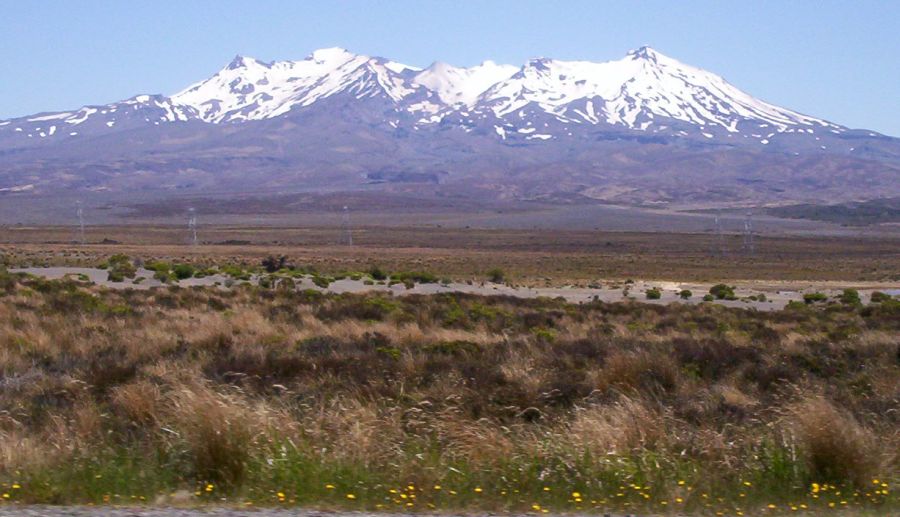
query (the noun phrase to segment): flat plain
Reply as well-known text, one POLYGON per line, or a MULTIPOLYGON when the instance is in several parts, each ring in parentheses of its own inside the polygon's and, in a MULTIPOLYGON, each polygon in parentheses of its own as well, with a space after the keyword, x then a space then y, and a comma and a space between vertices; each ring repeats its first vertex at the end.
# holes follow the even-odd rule
POLYGON ((756 235, 753 254, 745 249, 741 233, 729 233, 720 238, 711 233, 622 232, 584 230, 431 228, 427 227, 357 227, 352 230, 353 246, 339 245, 343 234, 340 227, 316 227, 312 228, 225 226, 200 227, 199 246, 189 246, 189 234, 184 226, 133 226, 90 226, 86 233, 87 246, 75 245, 79 233, 75 227, 7 227, 0 235, 0 245, 12 265, 92 265, 117 252, 147 259, 168 259, 174 261, 258 264, 267 255, 285 256, 293 263, 317 268, 327 273, 361 271, 376 265, 395 271, 424 270, 459 280, 481 279, 489 269, 503 268, 511 281, 525 285, 581 285, 601 279, 618 280, 634 279, 682 281, 807 281, 891 284, 900 281, 900 233, 873 236, 785 235, 756 235))
POLYGON ((28 511, 35 515, 79 515, 83 507, 56 512, 29 504, 91 504, 138 514, 171 507, 221 510, 313 508, 332 511, 568 513, 666 515, 890 514, 898 509, 900 430, 900 300, 900 239, 871 237, 756 235, 751 253, 739 235, 626 232, 359 227, 352 230, 353 245, 339 245, 342 228, 201 226, 195 246, 184 227, 103 226, 87 228, 83 245, 73 227, 18 227, 4 229, 0 251, 6 268, 56 266, 102 267, 111 277, 150 270, 162 285, 152 289, 109 289, 78 275, 56 280, 5 271, 0 276, 0 491, 0 511, 28 511), (326 284, 340 278, 421 286, 448 281, 550 287, 676 282, 723 285, 692 296, 729 297, 732 289, 803 291, 810 296, 781 310, 765 311, 709 304, 644 304, 646 293, 616 303, 454 293, 393 295, 388 292, 325 293, 297 286, 301 277, 326 284), (171 279, 209 276, 258 279, 254 282, 181 288, 171 279))

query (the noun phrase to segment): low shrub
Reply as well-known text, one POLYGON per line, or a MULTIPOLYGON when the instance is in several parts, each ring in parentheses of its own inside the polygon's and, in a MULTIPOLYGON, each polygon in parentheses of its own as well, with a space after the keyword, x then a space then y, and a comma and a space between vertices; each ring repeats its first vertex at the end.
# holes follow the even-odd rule
POLYGON ((816 292, 814 293, 803 293, 803 299, 804 303, 809 304, 817 303, 827 301, 828 297, 824 293, 816 292))
POLYGON ((709 289, 709 293, 717 299, 733 300, 737 299, 734 292, 734 287, 729 286, 725 284, 716 284, 709 289))
POLYGON ((498 268, 493 268, 487 272, 487 277, 489 282, 496 283, 503 283, 505 279, 505 273, 502 269, 498 268))
POLYGON ((193 266, 189 264, 176 264, 172 269, 173 273, 177 279, 182 280, 187 279, 193 277, 195 270, 193 266))
POLYGON ((876 303, 882 303, 891 300, 892 298, 891 296, 883 292, 878 291, 874 291, 871 295, 871 302, 876 303))

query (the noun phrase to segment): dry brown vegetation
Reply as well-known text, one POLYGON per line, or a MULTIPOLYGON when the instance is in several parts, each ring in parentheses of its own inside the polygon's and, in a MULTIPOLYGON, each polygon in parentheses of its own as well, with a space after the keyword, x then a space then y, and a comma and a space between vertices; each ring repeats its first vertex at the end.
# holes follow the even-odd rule
POLYGON ((690 234, 549 230, 489 230, 437 228, 356 228, 353 247, 335 245, 340 239, 340 228, 202 227, 201 246, 189 247, 184 227, 132 227, 114 226, 88 228, 88 246, 73 246, 74 229, 63 227, 31 228, 8 228, 0 237, 5 245, 0 248, 14 265, 95 265, 116 254, 175 262, 258 265, 265 256, 286 256, 291 263, 313 267, 327 274, 365 270, 376 264, 392 271, 428 270, 453 279, 485 279, 490 269, 501 268, 512 282, 533 285, 576 283, 584 284, 600 280, 636 279, 711 282, 741 280, 879 282, 895 285, 900 278, 900 239, 890 234, 877 237, 758 236, 756 256, 741 254, 741 235, 725 236, 726 256, 716 256, 714 234, 690 234))
POLYGON ((899 500, 887 489, 900 475, 900 310, 895 300, 869 306, 837 305, 763 313, 712 306, 656 306, 633 303, 572 305, 553 299, 526 300, 455 295, 391 297, 268 290, 247 286, 231 290, 166 288, 148 292, 103 290, 71 281, 51 281, 0 274, 0 487, 12 500, 54 502, 120 502, 127 497, 148 500, 186 487, 199 500, 221 497, 264 504, 426 508, 682 510, 742 512, 776 506, 896 508, 899 500))

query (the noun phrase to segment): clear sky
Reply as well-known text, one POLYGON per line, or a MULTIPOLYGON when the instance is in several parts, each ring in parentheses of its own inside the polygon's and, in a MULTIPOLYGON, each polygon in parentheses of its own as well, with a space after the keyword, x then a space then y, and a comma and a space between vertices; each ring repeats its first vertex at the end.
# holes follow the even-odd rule
POLYGON ((747 92, 766 101, 849 126, 900 136, 900 0, 869 1, 865 0, 696 1, 456 0, 324 1, 170 0, 0 0, 0 119, 115 101, 141 93, 171 94, 218 71, 238 53, 263 60, 302 59, 316 48, 340 46, 361 54, 384 56, 410 65, 426 66, 436 59, 460 66, 474 65, 486 59, 520 65, 533 56, 600 61, 619 59, 629 50, 646 44, 680 61, 715 72, 747 92))

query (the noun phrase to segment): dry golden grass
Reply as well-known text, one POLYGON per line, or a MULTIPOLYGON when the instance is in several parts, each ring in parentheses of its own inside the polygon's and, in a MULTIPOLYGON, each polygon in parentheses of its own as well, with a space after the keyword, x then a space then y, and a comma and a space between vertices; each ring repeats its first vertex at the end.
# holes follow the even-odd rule
POLYGON ((735 509, 803 501, 808 505, 834 502, 832 497, 812 498, 811 483, 839 487, 854 507, 896 508, 896 496, 871 489, 872 479, 894 484, 898 479, 900 440, 900 318, 895 301, 869 306, 834 305, 766 313, 712 306, 655 306, 636 303, 570 305, 558 300, 524 300, 456 295, 389 297, 369 295, 326 296, 245 286, 231 290, 169 288, 146 292, 104 290, 71 282, 7 277, 0 305, 0 483, 21 482, 20 501, 101 502, 108 493, 137 493, 149 499, 178 489, 199 490, 197 501, 220 493, 257 502, 282 503, 273 494, 291 491, 296 504, 395 504, 387 488, 410 485, 452 487, 458 499, 418 492, 423 504, 491 509, 528 509, 534 504, 569 509, 735 509), (591 493, 591 505, 576 501, 571 492, 591 493), (708 508, 701 493, 722 499, 708 508))

